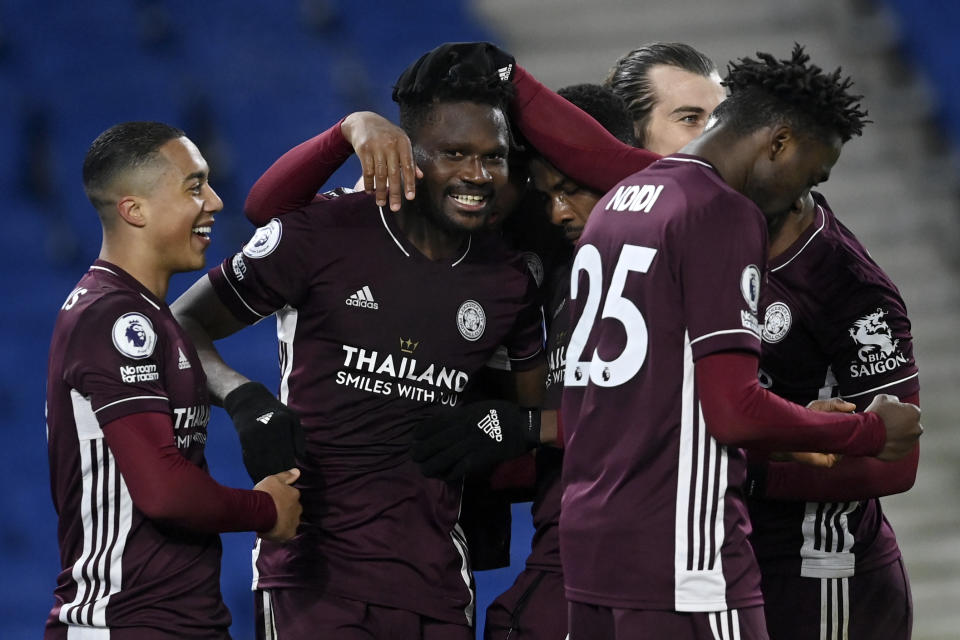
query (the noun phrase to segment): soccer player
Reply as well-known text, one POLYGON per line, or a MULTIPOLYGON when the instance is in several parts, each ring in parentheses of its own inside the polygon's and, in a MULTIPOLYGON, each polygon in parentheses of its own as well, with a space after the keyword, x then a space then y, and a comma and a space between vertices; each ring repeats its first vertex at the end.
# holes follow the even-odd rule
MULTIPOLYGON (((457 519, 461 485, 424 477, 409 455, 413 426, 435 412, 450 411, 497 346, 507 344, 520 400, 534 407, 542 394, 543 365, 540 313, 533 301, 535 286, 520 261, 512 259, 495 239, 475 232, 485 228, 499 189, 505 184, 509 136, 503 106, 511 85, 479 69, 469 60, 431 51, 403 73, 393 94, 423 174, 413 200, 405 200, 395 215, 376 204, 376 195, 352 194, 321 201, 270 222, 238 253, 197 283, 174 305, 186 328, 198 339, 213 394, 221 397, 245 380, 220 361, 210 341, 277 312, 281 357, 281 399, 301 415, 307 435, 307 454, 301 461, 305 523, 298 536, 284 546, 262 542, 255 551, 255 586, 262 617, 261 637, 301 638, 332 637, 472 638, 473 596, 470 569, 457 519)), ((536 443, 540 435, 528 412, 493 412, 478 419, 476 448, 510 446, 524 450, 536 443)))
POLYGON ((714 112, 715 124, 681 151, 624 180, 600 200, 581 236, 571 276, 572 332, 566 355, 565 388, 561 409, 565 444, 560 539, 572 638, 767 638, 757 566, 746 536, 749 526, 742 491, 747 468, 741 446, 790 451, 816 450, 896 460, 912 451, 921 431, 918 408, 881 396, 860 414, 808 412, 763 390, 756 379, 760 329, 756 317, 765 262, 768 218, 774 227, 803 193, 827 178, 844 142, 862 130, 862 113, 839 73, 824 74, 798 46, 786 61, 764 54, 732 63, 725 83, 732 93, 714 112))
POLYGON ((708 57, 687 44, 654 42, 636 48, 618 59, 604 83, 625 101, 632 117, 637 145, 661 155, 668 155, 677 151, 702 132, 714 107, 726 97, 716 66, 708 57))
MULTIPOLYGON (((567 603, 563 589, 563 576, 560 558, 558 527, 560 514, 562 449, 552 446, 542 446, 535 451, 535 493, 532 510, 535 531, 525 569, 519 574, 511 587, 495 599, 487 608, 484 640, 501 640, 505 638, 516 640, 563 640, 567 634, 567 603)), ((552 224, 563 229, 571 249, 593 207, 603 194, 580 186, 559 172, 543 157, 531 160, 530 172, 537 191, 546 197, 546 209, 552 224)), ((544 414, 559 411, 569 328, 568 298, 572 252, 568 251, 568 260, 550 275, 545 312, 548 328, 547 351, 548 370, 543 408, 544 414)), ((634 145, 633 124, 623 101, 611 91, 597 85, 583 84, 564 88, 556 92, 584 111, 625 144, 634 145)))
MULTIPOLYGON (((833 468, 816 468, 791 462, 768 460, 765 455, 751 453, 748 468, 749 508, 753 531, 750 538, 761 569, 767 626, 771 638, 790 640, 831 640, 867 638, 909 639, 912 631, 912 604, 908 579, 893 530, 884 516, 878 497, 910 489, 917 473, 919 446, 895 463, 860 457, 844 457, 833 468)), ((776 394, 797 403, 838 396, 850 401, 845 410, 863 410, 876 392, 890 393, 918 405, 919 385, 906 308, 898 290, 855 237, 833 214, 822 194, 806 195, 802 207, 789 215, 771 243, 768 279, 761 298, 763 313, 760 383, 776 394)))
POLYGON ((223 204, 208 182, 208 166, 196 147, 181 130, 156 122, 128 122, 105 131, 91 145, 83 165, 84 188, 103 225, 103 242, 99 257, 65 300, 57 319, 51 344, 47 388, 47 421, 51 487, 57 515, 62 572, 58 577, 54 605, 45 630, 46 639, 91 638, 142 640, 185 638, 229 638, 230 615, 221 598, 219 576, 221 546, 217 532, 255 530, 265 539, 281 542, 293 536, 299 521, 298 490, 289 485, 299 476, 296 469, 264 478, 251 490, 228 489, 216 483, 208 473, 203 453, 210 410, 204 373, 193 345, 164 302, 171 274, 202 268, 215 215, 223 204))

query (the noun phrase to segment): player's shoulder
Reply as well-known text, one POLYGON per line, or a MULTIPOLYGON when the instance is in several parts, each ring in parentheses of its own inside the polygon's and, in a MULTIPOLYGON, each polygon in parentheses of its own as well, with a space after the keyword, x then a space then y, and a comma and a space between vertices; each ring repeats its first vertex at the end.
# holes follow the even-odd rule
POLYGON ((114 344, 124 346, 132 357, 140 357, 151 352, 157 340, 158 327, 163 321, 158 304, 139 291, 128 286, 119 279, 84 277, 68 295, 59 312, 55 332, 71 343, 83 346, 88 342, 111 336, 114 344))
POLYGON ((683 154, 675 154, 663 158, 648 169, 634 175, 658 187, 657 199, 660 205, 683 211, 686 217, 694 217, 722 215, 726 219, 733 217, 741 217, 756 223, 762 223, 763 217, 758 207, 748 198, 734 189, 723 180, 712 164, 700 157, 683 154))
POLYGON ((374 195, 363 192, 356 192, 346 189, 341 189, 325 193, 325 197, 316 201, 305 207, 299 212, 301 216, 307 217, 313 225, 331 227, 349 227, 368 226, 373 223, 379 221, 380 209, 376 204, 374 195))
POLYGON ((845 287, 866 286, 889 290, 899 298, 899 292, 887 273, 880 267, 857 237, 837 217, 821 194, 814 193, 814 199, 822 216, 822 231, 810 247, 811 251, 804 262, 810 267, 815 267, 819 271, 830 274, 835 280, 835 287, 845 287))
POLYGON ((317 240, 323 239, 327 230, 334 228, 356 228, 369 227, 380 223, 380 213, 371 194, 342 189, 332 192, 328 192, 313 202, 301 208, 271 219, 268 223, 258 228, 251 242, 266 246, 277 244, 291 233, 304 238, 311 238, 315 235, 317 240))

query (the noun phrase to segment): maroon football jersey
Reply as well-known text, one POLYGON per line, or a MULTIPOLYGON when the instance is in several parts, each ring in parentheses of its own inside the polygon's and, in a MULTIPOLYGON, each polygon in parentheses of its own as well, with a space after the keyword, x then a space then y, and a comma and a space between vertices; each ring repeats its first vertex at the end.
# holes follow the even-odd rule
MULTIPOLYGON (((525 565, 532 569, 557 572, 562 571, 559 542, 559 524, 562 489, 560 479, 563 454, 561 449, 553 447, 541 447, 536 454, 536 492, 531 509, 534 528, 531 551, 525 565)), ((566 352, 570 326, 569 291, 570 262, 556 269, 550 280, 548 288, 548 302, 545 312, 548 325, 547 354, 548 369, 543 409, 559 410, 562 396, 566 352)))
POLYGON ((219 536, 172 529, 146 518, 134 505, 100 427, 124 416, 144 412, 169 413, 173 421, 175 441, 183 456, 205 470, 204 449, 209 412, 206 379, 195 349, 164 303, 119 267, 98 259, 68 297, 57 318, 50 351, 47 387, 47 427, 52 495, 57 514, 62 573, 58 577, 50 625, 66 624, 90 627, 153 627, 187 638, 225 638, 231 619, 220 595, 219 572, 221 546, 219 536))
MULTIPOLYGON (((917 393, 919 386, 906 307, 896 287, 849 230, 838 221, 821 195, 815 194, 816 216, 812 225, 783 253, 771 261, 762 300, 764 315, 760 382, 776 394, 800 404, 839 395, 865 409, 876 393, 890 393, 903 397, 917 393)), ((899 555, 894 533, 884 517, 878 499, 840 503, 806 502, 750 499, 750 513, 754 528, 751 539, 764 571, 820 578, 846 577, 893 562, 899 555)))
POLYGON ((522 370, 542 362, 542 320, 535 300, 536 286, 519 256, 508 255, 495 238, 474 236, 452 260, 427 260, 402 234, 393 215, 375 206, 373 195, 353 194, 319 203, 269 222, 238 254, 210 272, 211 281, 221 298, 239 319, 252 323, 277 311, 282 400, 300 414, 307 436, 307 457, 301 461, 303 517, 299 536, 284 545, 261 542, 256 554, 255 588, 296 587, 318 589, 338 596, 413 611, 442 620, 464 623, 472 620, 474 603, 464 537, 457 523, 462 487, 424 477, 408 455, 413 426, 433 411, 449 411, 499 345, 506 345, 513 369, 522 370))
POLYGON ((750 529, 742 492, 746 461, 741 449, 721 445, 710 436, 701 413, 694 373, 694 360, 716 352, 737 350, 760 354, 759 328, 756 318, 761 277, 765 267, 766 220, 755 204, 729 187, 708 162, 678 153, 623 181, 596 204, 585 228, 573 263, 570 296, 573 311, 562 406, 565 440, 560 542, 568 599, 617 608, 713 611, 761 605, 758 568, 746 537, 750 529))

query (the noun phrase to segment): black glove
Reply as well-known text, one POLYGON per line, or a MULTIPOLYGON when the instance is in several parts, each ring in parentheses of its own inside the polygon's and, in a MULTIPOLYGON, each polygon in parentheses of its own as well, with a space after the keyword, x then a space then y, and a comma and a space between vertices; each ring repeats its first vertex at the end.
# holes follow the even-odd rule
POLYGON ((305 456, 306 441, 298 416, 271 393, 262 383, 248 382, 231 391, 223 400, 223 406, 230 416, 239 435, 245 467, 255 484, 267 476, 296 467, 295 458, 305 456))
POLYGON ((426 476, 442 478, 449 481, 458 480, 469 472, 489 468, 502 461, 517 457, 540 444, 540 410, 523 408, 506 401, 491 400, 472 403, 451 412, 445 412, 421 422, 415 429, 411 455, 426 476))
POLYGON ((488 42, 466 42, 462 43, 446 43, 426 53, 401 73, 395 86, 392 97, 395 102, 404 102, 430 99, 438 94, 438 88, 445 85, 478 84, 494 85, 511 81, 515 65, 514 57, 488 42))

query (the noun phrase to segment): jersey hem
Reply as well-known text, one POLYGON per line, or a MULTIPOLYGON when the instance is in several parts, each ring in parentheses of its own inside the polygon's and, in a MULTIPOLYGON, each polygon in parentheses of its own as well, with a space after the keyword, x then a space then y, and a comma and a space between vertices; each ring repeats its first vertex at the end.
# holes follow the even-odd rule
POLYGON ((688 603, 683 603, 680 609, 675 601, 651 601, 639 599, 620 598, 599 594, 593 592, 567 587, 564 592, 569 601, 622 609, 697 612, 710 612, 721 611, 759 606, 763 606, 763 599, 761 594, 731 600, 688 603))

